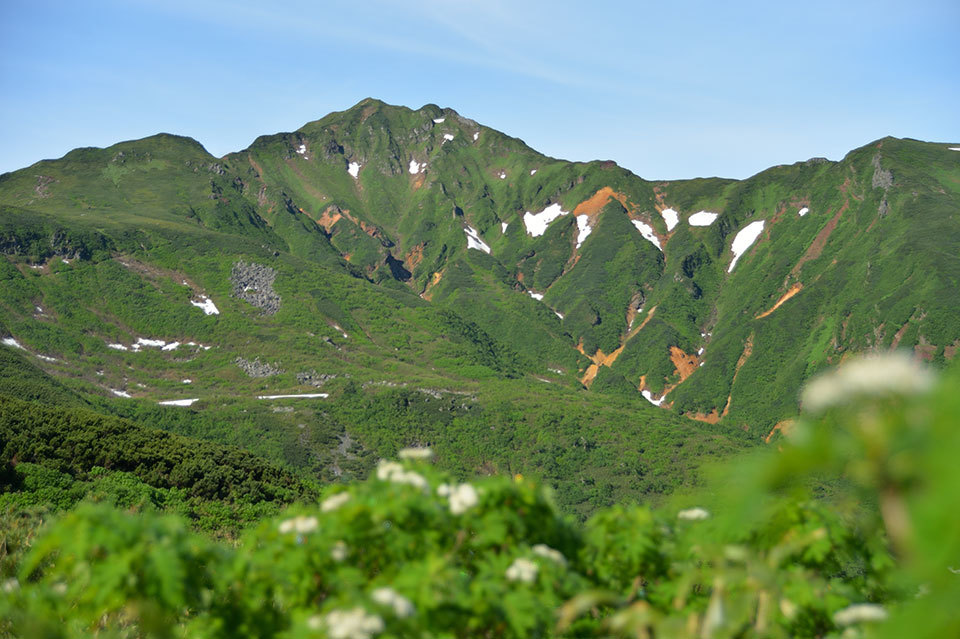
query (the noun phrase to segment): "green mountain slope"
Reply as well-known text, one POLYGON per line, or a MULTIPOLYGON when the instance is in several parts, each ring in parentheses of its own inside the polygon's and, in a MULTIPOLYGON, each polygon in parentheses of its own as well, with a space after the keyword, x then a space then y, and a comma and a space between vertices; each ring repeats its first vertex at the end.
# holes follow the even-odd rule
POLYGON ((887 138, 853 151, 840 162, 817 160, 773 168, 747 180, 646 181, 609 162, 571 163, 543 156, 521 142, 433 104, 415 111, 369 99, 290 132, 260 137, 244 150, 214 159, 195 141, 165 134, 94 150, 86 148, 0 177, 0 329, 8 345, 54 376, 63 392, 94 409, 193 437, 239 445, 302 475, 330 480, 366 475, 378 458, 410 444, 431 444, 442 467, 460 474, 503 472, 539 475, 556 487, 561 504, 582 513, 618 498, 660 494, 694 478, 700 457, 724 454, 762 437, 797 412, 801 382, 852 352, 905 347, 938 364, 953 358, 960 339, 956 308, 960 155, 943 145, 887 138), (734 265, 733 245, 745 248, 734 265))

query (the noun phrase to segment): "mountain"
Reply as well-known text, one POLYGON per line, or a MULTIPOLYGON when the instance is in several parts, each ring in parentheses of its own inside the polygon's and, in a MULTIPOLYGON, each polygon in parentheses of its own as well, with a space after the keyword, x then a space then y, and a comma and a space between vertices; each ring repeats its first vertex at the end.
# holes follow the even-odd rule
MULTIPOLYGON (((329 481, 367 474, 376 460, 410 444, 432 444, 441 466, 463 475, 500 472, 539 475, 555 487, 560 504, 581 514, 619 499, 656 496, 693 480, 700 463, 765 439, 798 412, 800 387, 811 375, 855 352, 903 347, 941 366, 955 356, 960 339, 955 293, 960 275, 960 154, 943 144, 885 138, 852 151, 839 162, 817 159, 769 169, 746 180, 645 181, 612 162, 573 163, 544 156, 518 140, 431 104, 415 111, 369 99, 290 132, 259 137, 246 149, 216 159, 192 139, 163 134, 102 149, 81 149, 0 177, 0 330, 13 356, 45 370, 61 389, 98 411, 184 435, 242 447, 302 475, 329 481), (298 393, 324 397, 257 399, 298 393)), ((17 378, 6 377, 0 393, 18 394, 17 378)))

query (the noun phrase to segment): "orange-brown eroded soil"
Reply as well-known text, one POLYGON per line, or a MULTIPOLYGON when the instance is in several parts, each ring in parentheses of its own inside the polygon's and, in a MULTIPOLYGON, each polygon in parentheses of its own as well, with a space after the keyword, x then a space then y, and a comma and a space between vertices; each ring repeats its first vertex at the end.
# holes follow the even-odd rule
POLYGON ((722 412, 715 409, 706 414, 700 413, 685 413, 684 416, 699 421, 715 424, 728 414, 732 398, 732 387, 738 375, 740 370, 752 353, 753 343, 753 334, 751 334, 746 341, 743 352, 737 362, 734 375, 731 384, 731 389, 722 412))
POLYGON ((315 222, 324 229, 329 234, 332 228, 342 217, 341 212, 334 206, 330 206, 323 212, 319 219, 315 222))
POLYGON ((431 290, 441 281, 443 274, 443 270, 433 273, 432 280, 429 282, 424 291, 421 295, 421 297, 429 301, 432 299, 432 294, 431 290))
POLYGON ((423 254, 424 244, 419 244, 415 246, 408 252, 403 261, 407 264, 407 268, 411 271, 417 267, 423 258, 423 254))
POLYGON ((776 424, 766 437, 764 439, 765 443, 770 443, 775 433, 778 431, 785 436, 789 435, 789 430, 793 427, 795 422, 791 419, 787 419, 776 424))
POLYGON ((624 194, 615 191, 610 187, 603 187, 588 199, 582 202, 574 209, 573 214, 576 216, 585 214, 593 218, 603 209, 611 198, 617 199, 625 208, 629 208, 624 194))
POLYGON ((784 303, 803 289, 803 284, 798 282, 793 285, 786 293, 782 295, 770 309, 756 316, 755 319, 765 318, 771 314, 784 303))

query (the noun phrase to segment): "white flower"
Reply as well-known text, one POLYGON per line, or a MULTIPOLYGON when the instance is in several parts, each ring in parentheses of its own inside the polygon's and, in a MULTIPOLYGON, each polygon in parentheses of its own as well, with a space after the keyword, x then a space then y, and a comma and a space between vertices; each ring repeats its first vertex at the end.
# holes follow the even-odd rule
POLYGON ((478 494, 475 488, 470 484, 461 484, 450 490, 449 499, 449 505, 451 513, 455 515, 462 514, 478 503, 478 494))
POLYGON ((19 582, 15 577, 4 582, 2 586, 2 590, 7 593, 11 593, 19 589, 19 582))
POLYGON ((344 561, 348 555, 349 550, 346 544, 342 540, 338 540, 331 549, 331 556, 335 561, 340 562, 344 561))
POLYGON ((532 547, 533 553, 540 556, 550 559, 561 565, 566 565, 567 561, 563 554, 556 550, 544 544, 537 544, 532 547))
POLYGON ((405 448, 399 451, 398 455, 401 459, 412 460, 428 460, 433 457, 433 453, 430 448, 422 447, 411 447, 409 448, 405 448))
POLYGON ((321 503, 321 512, 330 512, 340 507, 350 499, 350 492, 340 492, 328 498, 321 503))
POLYGON ((834 370, 818 376, 805 386, 802 397, 802 407, 812 412, 819 412, 836 405, 840 405, 858 396, 911 395, 928 391, 934 383, 934 374, 904 353, 882 353, 862 356, 842 364, 834 370))
POLYGON ((517 558, 506 571, 505 575, 508 581, 517 581, 527 583, 532 583, 536 578, 539 569, 538 565, 529 559, 521 558, 517 558))
POLYGON ((679 511, 677 515, 678 519, 690 521, 706 520, 710 515, 708 511, 699 507, 679 511))
MULTIPOLYGON (((334 639, 369 639, 384 629, 384 622, 379 616, 368 614, 362 607, 357 607, 350 610, 333 610, 324 617, 322 623, 327 627, 329 638, 334 639)), ((308 623, 313 623, 313 618, 308 623)))
POLYGON ((285 520, 278 525, 280 533, 285 534, 291 532, 304 533, 308 533, 316 530, 318 526, 318 521, 316 517, 297 516, 291 519, 285 520))
POLYGON ((437 494, 442 497, 447 497, 451 494, 452 488, 449 484, 444 483, 437 487, 437 494))
POLYGON ((371 594, 373 600, 377 603, 385 606, 392 607, 397 617, 402 618, 408 617, 414 614, 415 610, 411 601, 401 595, 391 588, 387 587, 383 587, 374 590, 371 594))
POLYGON ((421 489, 425 489, 429 486, 427 480, 421 475, 412 471, 407 471, 400 463, 385 460, 381 460, 377 469, 377 478, 383 481, 389 481, 393 483, 408 484, 421 489))
POLYGON ((883 607, 875 604, 855 604, 837 612, 833 615, 833 619, 836 624, 842 626, 846 626, 858 623, 882 621, 886 619, 888 615, 883 607))

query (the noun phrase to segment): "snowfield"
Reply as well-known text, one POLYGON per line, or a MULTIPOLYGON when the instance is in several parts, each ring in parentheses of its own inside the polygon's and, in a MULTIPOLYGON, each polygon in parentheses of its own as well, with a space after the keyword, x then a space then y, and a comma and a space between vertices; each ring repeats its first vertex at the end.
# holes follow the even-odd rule
POLYGON ((532 291, 528 291, 528 294, 534 299, 538 301, 542 301, 544 296, 543 294, 534 292, 532 291))
POLYGON ((655 406, 660 406, 666 397, 662 397, 656 401, 653 397, 649 390, 643 390, 642 393, 643 397, 649 401, 649 402, 655 406))
POLYGON ((579 234, 577 238, 576 248, 579 249, 585 239, 589 236, 592 231, 592 228, 589 224, 589 216, 584 214, 576 217, 579 234))
POLYGON ((470 226, 468 226, 464 229, 467 239, 468 249, 475 249, 490 254, 492 249, 481 239, 477 230, 470 226))
POLYGON ((719 214, 716 213, 705 211, 701 211, 691 215, 688 219, 688 225, 693 226, 703 227, 710 226, 717 218, 719 214))
POLYGON ((202 309, 206 315, 218 315, 219 311, 213 301, 205 295, 201 295, 199 300, 191 300, 191 304, 202 309))
POLYGON ((410 174, 418 174, 421 170, 421 166, 425 167, 425 164, 422 165, 415 160, 411 159, 409 165, 408 169, 410 174))
POLYGON ((798 211, 798 215, 801 217, 805 216, 809 211, 809 207, 803 207, 798 211))
POLYGON ((159 405, 168 406, 181 406, 188 407, 199 400, 199 398, 193 398, 189 399, 171 400, 159 401, 158 403, 159 405))
POLYGON ((357 179, 361 165, 356 162, 350 162, 347 169, 349 174, 355 179, 357 179))
POLYGON ((660 212, 666 224, 668 232, 672 231, 674 227, 678 224, 679 220, 679 216, 678 212, 670 208, 667 208, 660 212))
POLYGON ((257 396, 257 399, 264 399, 268 400, 294 398, 325 398, 329 397, 329 393, 310 393, 306 394, 296 394, 274 395, 261 395, 257 396))
POLYGON ((544 234, 549 224, 556 219, 569 213, 568 211, 563 211, 559 203, 555 203, 546 207, 539 213, 526 212, 523 217, 524 224, 528 234, 534 237, 538 237, 544 234))
POLYGON ((640 232, 642 236, 656 246, 662 253, 662 248, 658 239, 651 226, 639 220, 631 220, 631 222, 640 232))
POLYGON ((728 273, 732 271, 740 257, 749 249, 759 236, 764 227, 764 220, 759 220, 750 223, 735 236, 731 247, 734 257, 728 269, 728 273))

